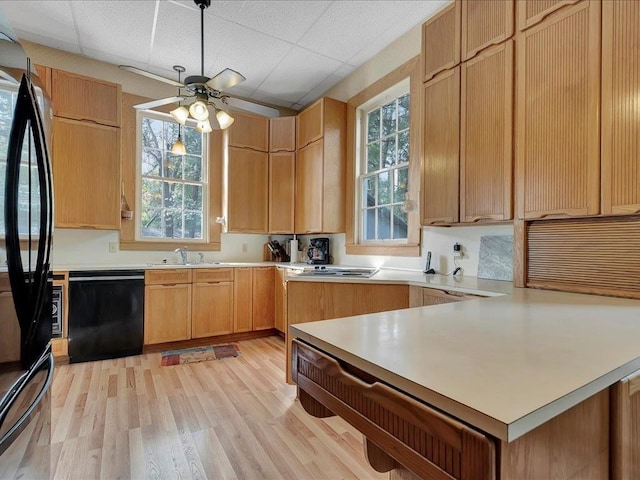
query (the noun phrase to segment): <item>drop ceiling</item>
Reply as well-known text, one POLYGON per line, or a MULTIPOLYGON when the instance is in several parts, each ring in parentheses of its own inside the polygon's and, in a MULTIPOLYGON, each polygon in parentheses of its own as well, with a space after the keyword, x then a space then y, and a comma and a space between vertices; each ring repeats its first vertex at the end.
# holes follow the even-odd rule
MULTIPOLYGON (((211 77, 224 68, 231 68, 240 72, 248 79, 226 93, 297 110, 310 103, 388 45, 441 8, 449 0, 407 1, 367 1, 347 0, 325 1, 265 1, 255 0, 213 1, 205 13, 205 45, 204 74, 211 77)), ((3 0, 0 5, 19 38, 113 64, 129 64, 169 78, 176 79, 172 66, 178 64, 185 66, 188 74, 200 74, 200 12, 192 0, 31 0, 19 1, 3 0)))

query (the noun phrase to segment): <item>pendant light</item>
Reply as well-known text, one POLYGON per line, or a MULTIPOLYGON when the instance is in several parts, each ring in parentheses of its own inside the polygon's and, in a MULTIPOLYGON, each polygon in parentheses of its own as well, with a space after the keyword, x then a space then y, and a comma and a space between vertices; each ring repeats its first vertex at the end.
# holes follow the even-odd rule
MULTIPOLYGON (((184 144, 182 140, 181 131, 181 126, 184 125, 188 116, 188 110, 180 104, 178 108, 170 112, 173 118, 177 120, 179 129, 177 139, 172 146, 171 152, 176 155, 186 155, 186 149, 184 144)), ((182 81, 181 80, 181 74, 185 71, 185 67, 178 65, 174 65, 173 68, 178 74, 178 82, 182 81)), ((178 88, 178 96, 180 96, 180 88, 178 88)))

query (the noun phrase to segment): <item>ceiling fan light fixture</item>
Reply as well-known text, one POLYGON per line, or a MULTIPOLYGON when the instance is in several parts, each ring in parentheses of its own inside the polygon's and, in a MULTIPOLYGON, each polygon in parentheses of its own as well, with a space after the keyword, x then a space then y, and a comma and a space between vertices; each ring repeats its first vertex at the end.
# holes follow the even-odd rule
POLYGON ((209 113, 206 102, 199 99, 192 103, 189 108, 189 112, 194 119, 201 122, 208 119, 209 113))
POLYGON ((189 111, 186 107, 182 106, 179 106, 179 107, 171 111, 170 110, 170 114, 180 125, 185 125, 186 121, 187 120, 189 115, 189 111))
POLYGON ((198 122, 196 126, 196 131, 203 133, 208 133, 212 131, 213 130, 210 123, 208 119, 204 119, 204 120, 198 122))
POLYGON ((223 110, 217 110, 216 117, 219 123, 221 129, 225 129, 231 126, 233 123, 235 119, 226 112, 223 110))
POLYGON ((177 139, 175 143, 173 145, 171 150, 172 154, 179 155, 186 155, 186 148, 182 140, 181 134, 179 134, 177 139))

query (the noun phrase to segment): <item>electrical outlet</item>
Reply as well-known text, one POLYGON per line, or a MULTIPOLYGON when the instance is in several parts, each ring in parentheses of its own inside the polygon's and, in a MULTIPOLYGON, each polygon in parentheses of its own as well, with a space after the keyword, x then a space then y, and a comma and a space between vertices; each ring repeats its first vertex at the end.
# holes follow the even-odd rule
POLYGON ((109 242, 109 252, 112 253, 117 253, 118 249, 118 242, 109 242))
POLYGON ((453 257, 456 258, 462 258, 463 254, 462 251, 462 247, 459 243, 455 243, 453 246, 453 257))
POLYGON ((248 251, 248 244, 244 243, 242 245, 242 251, 243 253, 247 253, 248 251))

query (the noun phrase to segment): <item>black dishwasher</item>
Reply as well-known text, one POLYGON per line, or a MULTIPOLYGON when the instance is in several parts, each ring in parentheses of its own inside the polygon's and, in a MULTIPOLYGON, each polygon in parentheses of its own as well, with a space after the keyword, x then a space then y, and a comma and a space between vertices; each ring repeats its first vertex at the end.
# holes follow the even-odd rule
POLYGON ((144 320, 144 270, 95 270, 91 271, 69 271, 68 350, 71 363, 123 357, 142 353, 144 320))

